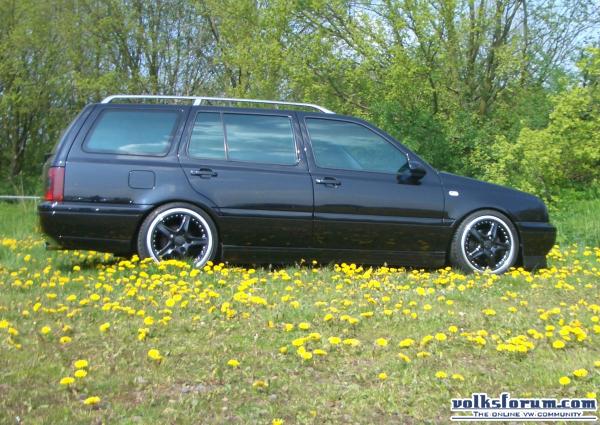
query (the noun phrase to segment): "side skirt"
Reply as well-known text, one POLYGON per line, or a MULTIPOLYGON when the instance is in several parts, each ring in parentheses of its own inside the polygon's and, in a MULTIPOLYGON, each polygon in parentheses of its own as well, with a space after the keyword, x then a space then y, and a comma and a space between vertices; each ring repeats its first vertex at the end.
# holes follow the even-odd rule
POLYGON ((303 260, 308 261, 316 260, 323 263, 341 262, 371 265, 408 266, 412 267, 435 268, 443 267, 446 263, 446 252, 420 252, 373 250, 329 249, 275 247, 247 247, 227 245, 222 245, 222 260, 237 263, 280 264, 286 264, 299 262, 303 260))

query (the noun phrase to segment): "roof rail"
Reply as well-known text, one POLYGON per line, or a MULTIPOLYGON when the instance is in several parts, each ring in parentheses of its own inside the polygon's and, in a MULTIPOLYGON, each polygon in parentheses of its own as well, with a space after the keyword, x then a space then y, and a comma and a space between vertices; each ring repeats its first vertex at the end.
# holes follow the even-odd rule
POLYGON ((201 105, 204 101, 215 102, 242 102, 264 104, 279 105, 298 106, 312 108, 324 113, 333 114, 334 112, 323 107, 315 104, 295 102, 279 101, 255 99, 230 98, 218 97, 192 96, 180 96, 158 95, 112 95, 107 97, 100 102, 104 104, 110 103, 114 100, 121 99, 162 99, 185 100, 193 101, 193 105, 201 105))

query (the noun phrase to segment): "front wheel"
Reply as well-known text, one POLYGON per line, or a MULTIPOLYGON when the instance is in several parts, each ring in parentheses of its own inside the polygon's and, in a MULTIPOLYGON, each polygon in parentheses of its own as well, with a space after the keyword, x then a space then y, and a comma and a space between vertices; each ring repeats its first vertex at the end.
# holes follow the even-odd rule
POLYGON ((141 225, 137 242, 138 251, 141 258, 151 258, 157 261, 170 259, 189 260, 193 261, 195 267, 201 267, 214 258, 217 250, 218 242, 218 237, 215 225, 209 215, 202 210, 190 204, 184 203, 170 203, 157 208, 148 215, 141 225))
POLYGON ((505 215, 493 210, 482 210, 474 213, 465 218, 456 231, 451 244, 450 258, 452 265, 466 271, 483 271, 488 270, 495 274, 503 273, 515 264, 519 249, 519 239, 516 229, 510 220, 505 215))

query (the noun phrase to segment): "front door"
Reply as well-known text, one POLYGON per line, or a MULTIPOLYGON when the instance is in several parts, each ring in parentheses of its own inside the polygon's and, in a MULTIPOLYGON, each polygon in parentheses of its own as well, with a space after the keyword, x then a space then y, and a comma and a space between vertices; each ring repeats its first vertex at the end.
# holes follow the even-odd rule
POLYGON ((298 147, 298 130, 292 116, 284 113, 252 112, 244 113, 207 108, 195 108, 186 133, 187 142, 182 144, 180 151, 180 162, 192 187, 215 204, 221 216, 219 232, 222 243, 227 247, 295 247, 309 244, 312 237, 312 216, 313 198, 311 182, 304 156, 298 147))
MULTIPOLYGON (((443 195, 440 181, 436 171, 427 166, 428 173, 419 181, 398 179, 398 170, 407 165, 409 151, 403 151, 400 145, 364 124, 342 119, 326 119, 307 115, 303 122, 305 137, 309 138, 311 147, 310 166, 315 201, 314 218, 314 239, 316 247, 341 252, 340 257, 354 258, 352 251, 381 253, 383 259, 419 263, 422 257, 442 257, 449 229, 442 224, 443 208, 443 195)), ((430 258, 422 263, 430 263, 430 258)))

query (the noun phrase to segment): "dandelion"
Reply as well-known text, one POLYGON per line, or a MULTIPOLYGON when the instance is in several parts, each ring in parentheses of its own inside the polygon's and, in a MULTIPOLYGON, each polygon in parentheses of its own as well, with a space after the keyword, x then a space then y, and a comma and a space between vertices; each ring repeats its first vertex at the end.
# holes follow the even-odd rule
POLYGON ((151 349, 147 352, 147 356, 151 359, 155 361, 160 362, 163 358, 158 349, 151 349))
POLYGON ((377 346, 384 347, 386 347, 388 344, 388 340, 384 338, 378 338, 375 342, 377 346))
POLYGON ((279 348, 279 353, 283 354, 287 354, 288 350, 288 347, 287 346, 283 346, 279 348))
POLYGON ((87 398, 82 402, 86 405, 97 405, 101 401, 100 397, 96 396, 92 396, 87 398))
POLYGON ((435 373, 435 377, 439 379, 444 379, 448 377, 447 373, 443 371, 439 371, 435 373))
POLYGON ((398 356, 402 361, 406 363, 410 363, 411 361, 411 359, 406 355, 402 353, 399 353, 398 356))
POLYGON ((342 341, 341 338, 334 336, 332 336, 328 338, 328 340, 329 344, 334 345, 339 345, 341 342, 342 341))
POLYGON ((322 349, 315 349, 314 351, 313 349, 313 354, 319 356, 326 356, 328 354, 327 351, 326 351, 322 349))
POLYGON ((70 343, 72 340, 72 338, 68 336, 64 336, 60 338, 59 342, 64 345, 70 343))
POLYGON ((234 359, 230 359, 227 363, 227 365, 233 368, 238 368, 240 366, 240 362, 238 360, 234 359))
POLYGON ((552 344, 552 347, 555 349, 561 349, 565 347, 565 343, 563 341, 559 340, 555 340, 552 344))
POLYGON ((455 373, 451 375, 451 379, 460 381, 464 381, 464 379, 463 375, 456 373, 455 373))
POLYGON ((298 324, 298 328, 302 330, 309 330, 311 326, 310 323, 304 322, 302 322, 298 324))
POLYGON ((59 384, 63 386, 67 386, 72 385, 75 381, 75 379, 74 378, 69 376, 70 377, 63 377, 59 382, 59 384))
POLYGON ((109 322, 102 323, 99 327, 100 332, 104 332, 103 333, 108 331, 110 327, 111 326, 109 322))
POLYGON ((273 418, 271 425, 284 425, 284 420, 279 418, 275 418, 274 420, 273 418))
POLYGON ((447 336, 443 333, 437 333, 435 336, 435 338, 436 340, 441 342, 446 340, 447 338, 447 336))
POLYGON ((452 325, 448 327, 448 331, 452 333, 457 333, 458 331, 458 327, 454 325, 452 325))
POLYGON ((571 383, 571 379, 570 378, 566 376, 561 376, 559 380, 559 384, 565 386, 570 384, 571 383))
POLYGON ((590 392, 586 393, 586 398, 591 399, 595 399, 597 398, 597 394, 594 392, 590 392))
POLYGON ((263 380, 257 380, 253 382, 252 386, 257 389, 259 389, 259 390, 268 388, 269 385, 268 382, 267 382, 263 380))
POLYGON ((51 327, 47 326, 43 326, 40 331, 41 334, 46 335, 52 332, 52 331, 51 327))
POLYGON ((588 376, 588 372, 586 369, 582 368, 578 369, 573 371, 573 375, 578 378, 583 378, 587 376, 588 376))
POLYGON ((75 371, 74 374, 75 377, 81 379, 87 376, 87 371, 83 369, 79 369, 75 371))
POLYGON ((79 359, 74 362, 73 365, 76 369, 83 369, 88 367, 88 361, 83 359, 79 359))
POLYGON ((384 372, 382 372, 378 374, 378 379, 383 380, 381 381, 386 380, 388 379, 388 375, 384 372))
POLYGON ((413 339, 409 338, 405 339, 401 340, 398 345, 400 348, 407 348, 413 345, 415 342, 413 339))

